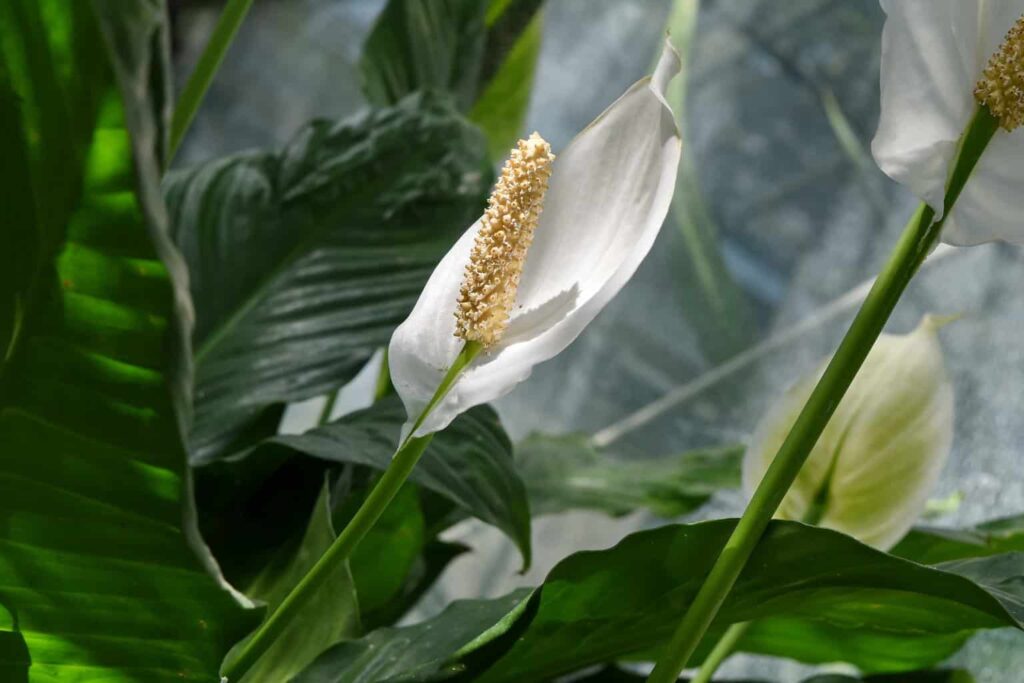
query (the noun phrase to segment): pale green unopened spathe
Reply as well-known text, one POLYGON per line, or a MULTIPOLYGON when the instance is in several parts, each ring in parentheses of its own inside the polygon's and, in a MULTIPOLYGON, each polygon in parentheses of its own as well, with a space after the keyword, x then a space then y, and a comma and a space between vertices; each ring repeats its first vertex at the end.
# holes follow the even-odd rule
MULTIPOLYGON (((781 505, 777 517, 796 520, 816 519, 817 524, 843 532, 880 549, 889 549, 903 537, 920 515, 948 457, 952 442, 954 410, 953 391, 945 369, 937 332, 941 320, 928 316, 908 335, 881 335, 781 505)), ((824 364, 815 372, 801 379, 768 411, 757 428, 743 464, 743 487, 752 492, 771 462, 824 369, 824 364)))

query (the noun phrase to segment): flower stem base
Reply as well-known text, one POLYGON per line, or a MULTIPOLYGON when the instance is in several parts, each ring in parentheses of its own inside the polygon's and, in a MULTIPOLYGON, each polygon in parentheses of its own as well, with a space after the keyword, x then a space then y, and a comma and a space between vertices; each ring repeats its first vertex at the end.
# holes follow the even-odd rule
POLYGON ((482 349, 481 345, 470 341, 464 347, 446 374, 437 390, 394 455, 391 462, 347 525, 317 562, 292 590, 279 606, 257 629, 236 657, 225 663, 222 673, 223 679, 232 683, 238 682, 257 661, 330 576, 333 569, 350 558, 356 547, 373 527, 407 479, 432 439, 433 433, 418 437, 414 434, 431 410, 441 401, 464 370, 482 349))

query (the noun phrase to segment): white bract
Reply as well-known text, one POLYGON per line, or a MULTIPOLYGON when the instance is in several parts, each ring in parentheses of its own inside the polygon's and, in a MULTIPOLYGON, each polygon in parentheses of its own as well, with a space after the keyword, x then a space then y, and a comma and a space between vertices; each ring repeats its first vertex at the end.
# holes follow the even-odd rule
MULTIPOLYGON (((637 82, 560 152, 550 167, 550 178, 543 202, 521 274, 504 272, 502 280, 519 282, 506 325, 500 324, 500 336, 484 335, 485 347, 416 431, 417 437, 443 429, 459 414, 473 406, 499 398, 528 377, 535 366, 564 350, 629 280, 654 243, 671 203, 682 142, 674 118, 662 94, 680 68, 679 57, 667 42, 653 76, 637 82)), ((472 251, 486 215, 466 231, 435 269, 409 317, 397 328, 390 343, 388 357, 393 382, 411 421, 422 413, 469 336, 457 329, 456 308, 467 296, 460 293, 472 251)), ((521 144, 515 160, 543 158, 542 140, 532 138, 521 144)), ((536 206, 523 204, 522 214, 540 211, 536 206)), ((512 243, 507 250, 518 251, 521 243, 512 243)), ((481 282, 473 282, 471 289, 481 290, 481 282)))
MULTIPOLYGON (((881 116, 871 151, 883 172, 907 187, 942 216, 945 185, 962 135, 978 106, 973 93, 989 62, 1024 11, 1023 0, 880 0, 887 17, 882 36, 881 79, 881 116)), ((970 245, 996 240, 1024 243, 1024 222, 1020 218, 1024 188, 1024 133, 999 130, 988 146, 945 223, 942 240, 955 245, 970 245)), ((1022 55, 1019 36, 1008 41, 1008 72, 1016 75, 999 80, 1011 97, 1006 99, 1012 107, 1018 84, 1022 55)))
MULTIPOLYGON (((784 519, 803 520, 818 513, 818 525, 841 531, 875 547, 888 550, 906 534, 921 513, 949 454, 953 432, 953 392, 944 367, 943 358, 936 331, 940 323, 929 316, 909 335, 881 335, 786 496, 776 516, 784 519)), ((748 494, 756 488, 824 370, 824 363, 819 370, 802 379, 774 404, 759 424, 743 462, 743 485, 748 494)))

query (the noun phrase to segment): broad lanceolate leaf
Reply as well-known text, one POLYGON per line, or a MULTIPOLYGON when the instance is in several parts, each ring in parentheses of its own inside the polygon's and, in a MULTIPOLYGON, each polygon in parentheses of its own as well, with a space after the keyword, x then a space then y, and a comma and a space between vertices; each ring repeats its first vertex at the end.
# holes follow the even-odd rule
POLYGON ((494 600, 469 600, 452 603, 436 618, 410 627, 378 629, 362 639, 341 644, 325 652, 305 671, 294 679, 293 683, 379 683, 383 681, 422 681, 447 680, 472 681, 485 665, 507 651, 523 626, 529 622, 534 605, 529 590, 522 590, 494 600))
MULTIPOLYGON (((839 533, 790 522, 773 522, 746 572, 740 578, 698 654, 703 656, 730 622, 757 620, 740 646, 742 650, 818 662, 847 661, 867 671, 911 671, 937 663, 956 650, 974 629, 1022 625, 1024 597, 1012 584, 1020 582, 1020 555, 1009 554, 976 560, 969 571, 937 569, 894 558, 839 533)), ((437 661, 459 662, 472 651, 473 681, 546 681, 594 665, 625 659, 653 659, 670 635, 732 529, 734 520, 723 520, 690 525, 673 525, 631 535, 612 549, 574 554, 555 567, 525 606, 515 626, 516 642, 507 653, 464 646, 456 657, 450 640, 467 640, 463 628, 482 628, 507 611, 516 596, 462 604, 434 619, 406 629, 381 629, 358 641, 337 646, 320 657, 298 680, 304 683, 382 680, 429 680, 443 670, 437 661)), ((902 674, 909 680, 931 680, 924 674, 902 674)))
MULTIPOLYGON (((338 642, 360 635, 360 611, 354 584, 348 563, 343 563, 332 570, 332 575, 318 593, 312 596, 311 601, 279 635, 272 646, 262 655, 241 680, 246 683, 259 683, 265 681, 286 681, 302 670, 322 652, 338 642)), ((274 611, 335 540, 329 489, 325 482, 315 505, 305 533, 298 545, 283 548, 281 553, 246 589, 246 595, 267 604, 267 615, 274 611)), ((245 644, 244 640, 232 652, 237 652, 245 644)))
POLYGON ((737 488, 740 482, 740 466, 743 450, 740 446, 687 452, 676 457, 645 461, 619 459, 593 446, 586 435, 546 436, 535 433, 516 446, 516 464, 526 484, 533 515, 555 513, 576 509, 591 509, 614 515, 624 515, 642 509, 662 517, 674 517, 688 513, 700 506, 718 489, 737 488))
MULTIPOLYGON (((788 522, 774 522, 727 600, 703 647, 706 651, 730 622, 759 620, 739 646, 741 650, 798 658, 809 662, 848 661, 866 671, 909 670, 928 666, 952 653, 973 629, 1023 625, 1024 599, 1013 585, 1022 573, 1019 555, 1006 555, 976 560, 969 579, 957 573, 920 565, 883 554, 839 533, 788 522)), ((557 565, 541 586, 538 612, 510 652, 478 681, 538 681, 636 653, 657 654, 657 645, 664 642, 694 595, 734 525, 730 519, 698 524, 670 526, 634 534, 609 550, 576 554, 557 565)))
POLYGON ((197 310, 196 346, 197 380, 195 425, 191 444, 194 459, 202 462, 223 454, 224 447, 272 433, 273 419, 265 419, 268 406, 326 393, 345 383, 390 336, 394 327, 407 315, 434 265, 464 227, 480 213, 490 182, 483 137, 438 95, 413 95, 394 105, 342 123, 316 121, 303 128, 282 152, 243 154, 170 174, 164 184, 175 237, 189 264, 192 290, 197 310), (253 421, 267 423, 248 435, 253 421))
MULTIPOLYGON (((530 517, 525 488, 514 468, 511 445, 495 412, 490 407, 482 406, 466 412, 446 430, 437 434, 410 477, 412 481, 451 500, 464 512, 502 529, 518 546, 527 565, 530 560, 530 517)), ((278 436, 267 441, 267 449, 282 446, 333 462, 359 464, 383 471, 388 466, 398 441, 400 428, 405 419, 405 410, 397 397, 390 397, 371 407, 299 435, 278 436)), ((273 457, 273 453, 263 453, 261 448, 247 456, 238 466, 263 457, 273 457)))
POLYGON ((542 23, 540 9, 543 0, 493 0, 489 3, 479 0, 388 0, 365 44, 361 67, 364 91, 371 102, 380 105, 390 105, 412 92, 434 90, 451 93, 459 107, 486 132, 492 159, 499 160, 504 157, 519 135, 527 107, 540 43, 542 23))
MULTIPOLYGON (((23 209, 16 224, 5 212, 0 225, 0 254, 19 248, 27 231, 36 248, 22 252, 30 278, 0 293, 0 301, 20 300, 18 327, 5 351, 0 376, 0 610, 0 643, 0 671, 20 672, 30 657, 29 680, 155 683, 214 681, 224 652, 252 623, 249 617, 199 562, 183 440, 183 411, 188 399, 187 345, 188 300, 182 264, 169 239, 158 187, 167 99, 166 38, 163 7, 148 1, 73 3, 17 0, 0 4, 0 73, 6 73, 21 104, 21 117, 4 128, 4 187, 14 158, 28 161, 20 170, 36 210, 23 209)), ((10 89, 0 87, 0 112, 11 113, 10 89)))

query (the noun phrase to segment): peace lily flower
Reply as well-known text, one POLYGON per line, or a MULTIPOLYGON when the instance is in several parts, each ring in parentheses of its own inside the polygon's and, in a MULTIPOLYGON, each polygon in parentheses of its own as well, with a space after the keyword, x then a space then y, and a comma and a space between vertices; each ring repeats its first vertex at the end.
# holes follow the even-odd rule
MULTIPOLYGON (((794 520, 817 519, 817 524, 846 533, 880 549, 888 550, 904 536, 922 512, 951 449, 953 422, 953 391, 944 367, 942 352, 936 333, 942 322, 928 315, 909 335, 881 335, 781 504, 777 517, 794 520)), ((749 494, 756 487, 825 368, 801 379, 763 416, 743 463, 743 485, 749 494)))
POLYGON ((882 36, 881 82, 881 117, 871 151, 883 172, 907 187, 942 216, 944 190, 961 136, 979 106, 987 107, 1002 127, 989 143, 945 224, 942 241, 963 246, 996 240, 1024 243, 1024 222, 1020 221, 1021 194, 1024 188, 1024 133, 1014 132, 1024 118, 1024 0, 880 0, 887 17, 882 36))
POLYGON ((415 429, 415 437, 442 430, 461 412, 504 395, 530 375, 533 367, 564 350, 629 280, 654 243, 671 202, 680 153, 680 135, 663 93, 680 68, 679 57, 667 41, 653 76, 637 82, 554 158, 547 143, 536 134, 518 144, 505 166, 484 215, 466 231, 435 269, 409 317, 396 329, 388 353, 392 379, 410 418, 405 431, 421 416, 467 345, 480 350, 415 429))

